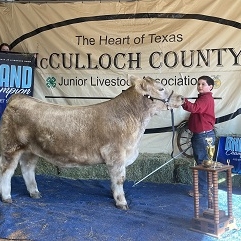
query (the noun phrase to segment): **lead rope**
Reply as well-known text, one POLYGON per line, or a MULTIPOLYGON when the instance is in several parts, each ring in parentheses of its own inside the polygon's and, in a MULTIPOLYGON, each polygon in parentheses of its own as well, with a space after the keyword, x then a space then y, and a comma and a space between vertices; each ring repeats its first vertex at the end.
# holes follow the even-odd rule
POLYGON ((173 158, 174 149, 174 145, 175 133, 174 118, 174 114, 173 109, 169 110, 171 111, 171 115, 172 129, 172 148, 171 157, 173 158))
POLYGON ((192 147, 190 146, 188 147, 184 150, 169 160, 160 166, 150 173, 140 180, 138 182, 134 183, 132 187, 136 186, 138 184, 150 176, 163 167, 172 161, 179 156, 184 153, 189 149, 192 147))

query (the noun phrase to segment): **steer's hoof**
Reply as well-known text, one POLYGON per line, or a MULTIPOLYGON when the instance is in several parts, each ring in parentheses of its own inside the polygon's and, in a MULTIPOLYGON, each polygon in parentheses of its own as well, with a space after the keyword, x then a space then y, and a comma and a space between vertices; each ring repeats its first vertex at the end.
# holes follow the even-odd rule
POLYGON ((42 197, 40 192, 36 192, 34 193, 30 193, 30 197, 36 199, 38 199, 42 197))
POLYGON ((116 205, 117 208, 124 210, 128 210, 129 208, 127 204, 125 205, 116 205))
POLYGON ((11 198, 3 199, 2 197, 2 202, 11 204, 12 203, 12 199, 11 198))

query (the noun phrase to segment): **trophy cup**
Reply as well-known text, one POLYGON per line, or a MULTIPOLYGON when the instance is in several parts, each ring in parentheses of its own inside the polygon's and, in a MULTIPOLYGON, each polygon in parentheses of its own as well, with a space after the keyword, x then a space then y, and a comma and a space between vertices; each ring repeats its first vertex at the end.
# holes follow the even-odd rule
POLYGON ((215 146, 213 144, 212 146, 213 138, 211 137, 207 138, 206 137, 207 144, 208 144, 206 148, 207 150, 208 160, 203 160, 202 165, 202 166, 207 168, 214 167, 215 167, 215 161, 214 163, 213 158, 215 150, 215 146))

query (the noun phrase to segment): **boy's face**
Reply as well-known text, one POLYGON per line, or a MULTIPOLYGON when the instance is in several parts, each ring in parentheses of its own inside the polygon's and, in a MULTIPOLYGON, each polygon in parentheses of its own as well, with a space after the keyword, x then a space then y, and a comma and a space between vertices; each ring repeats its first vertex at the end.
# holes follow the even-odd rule
POLYGON ((206 93, 211 91, 213 87, 212 85, 208 85, 206 81, 207 80, 200 79, 197 84, 197 89, 199 93, 206 93))
POLYGON ((1 51, 7 52, 10 51, 8 46, 4 45, 3 45, 1 49, 1 51))

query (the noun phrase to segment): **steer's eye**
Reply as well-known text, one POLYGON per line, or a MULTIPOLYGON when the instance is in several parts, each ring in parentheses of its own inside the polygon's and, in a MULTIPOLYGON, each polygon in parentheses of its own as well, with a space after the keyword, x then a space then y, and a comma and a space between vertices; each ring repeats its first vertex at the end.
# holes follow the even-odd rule
POLYGON ((165 88, 160 88, 159 91, 163 91, 164 89, 165 88))

